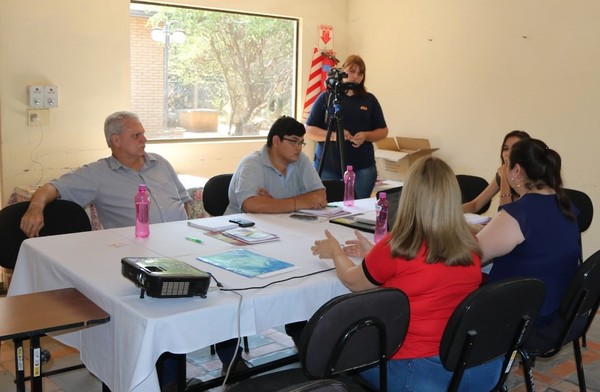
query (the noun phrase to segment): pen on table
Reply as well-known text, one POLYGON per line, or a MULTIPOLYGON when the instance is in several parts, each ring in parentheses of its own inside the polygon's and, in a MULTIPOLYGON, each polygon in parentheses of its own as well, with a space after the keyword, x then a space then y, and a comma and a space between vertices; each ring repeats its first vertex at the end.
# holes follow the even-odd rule
POLYGON ((186 236, 185 239, 199 244, 203 244, 203 242, 202 240, 195 237, 190 236, 186 236))

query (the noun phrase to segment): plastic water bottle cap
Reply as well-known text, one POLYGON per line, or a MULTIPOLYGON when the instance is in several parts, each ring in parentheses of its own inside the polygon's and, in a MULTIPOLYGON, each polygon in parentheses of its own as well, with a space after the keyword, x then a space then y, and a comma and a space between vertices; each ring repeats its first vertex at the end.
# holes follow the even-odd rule
POLYGON ((351 165, 347 165, 347 171, 352 171, 353 170, 353 166, 351 165))

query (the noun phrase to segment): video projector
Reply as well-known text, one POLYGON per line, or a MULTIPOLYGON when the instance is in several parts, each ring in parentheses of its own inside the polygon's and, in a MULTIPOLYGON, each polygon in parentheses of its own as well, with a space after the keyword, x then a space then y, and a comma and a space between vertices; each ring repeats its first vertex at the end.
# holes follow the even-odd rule
POLYGON ((201 296, 205 299, 210 283, 210 274, 195 268, 181 261, 175 259, 163 257, 125 257, 121 259, 122 275, 136 284, 141 290, 140 298, 143 298, 145 291, 150 297, 165 298, 201 296))

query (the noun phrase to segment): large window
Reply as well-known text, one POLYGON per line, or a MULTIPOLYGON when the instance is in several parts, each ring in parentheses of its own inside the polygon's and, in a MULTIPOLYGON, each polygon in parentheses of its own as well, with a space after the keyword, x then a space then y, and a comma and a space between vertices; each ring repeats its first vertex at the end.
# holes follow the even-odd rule
POLYGON ((151 4, 147 2, 132 2, 130 6, 131 20, 131 108, 140 116, 149 140, 264 137, 275 119, 284 114, 291 116, 295 114, 298 21, 294 19, 151 4))

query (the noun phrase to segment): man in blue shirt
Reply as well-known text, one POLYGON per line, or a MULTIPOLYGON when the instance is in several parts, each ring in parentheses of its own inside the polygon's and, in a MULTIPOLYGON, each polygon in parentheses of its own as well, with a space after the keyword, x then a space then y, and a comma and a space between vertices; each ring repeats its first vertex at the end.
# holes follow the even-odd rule
POLYGON ((318 209, 326 207, 326 194, 325 189, 316 171, 302 150, 304 143, 305 128, 302 124, 291 117, 284 116, 276 120, 269 132, 266 145, 262 149, 243 158, 232 178, 229 188, 229 206, 224 214, 230 214, 243 212, 254 213, 279 213, 292 212, 302 209, 318 209))
POLYGON ((32 196, 29 207, 21 221, 21 228, 28 237, 38 236, 44 224, 43 212, 46 205, 58 198, 75 202, 83 207, 89 204, 94 204, 103 228, 135 226, 135 207, 133 199, 141 182, 146 184, 152 199, 149 214, 150 223, 166 222, 187 219, 185 205, 191 198, 168 161, 159 155, 145 152, 145 143, 144 128, 136 114, 129 112, 116 112, 106 118, 104 126, 105 138, 112 152, 111 156, 83 166, 43 185, 32 196))

